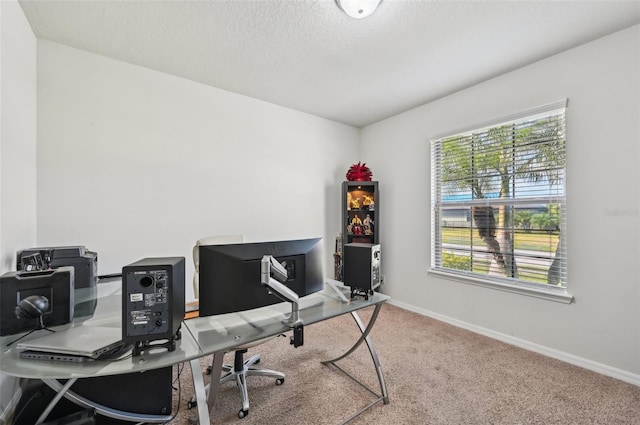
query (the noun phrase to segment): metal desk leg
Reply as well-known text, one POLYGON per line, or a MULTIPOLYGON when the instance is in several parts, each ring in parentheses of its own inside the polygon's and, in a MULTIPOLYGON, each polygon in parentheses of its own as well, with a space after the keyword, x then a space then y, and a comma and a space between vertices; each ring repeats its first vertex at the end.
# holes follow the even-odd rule
POLYGON ((207 405, 210 413, 215 407, 217 400, 217 393, 220 383, 220 378, 223 366, 224 360, 224 356, 225 352, 218 352, 213 354, 213 361, 211 374, 211 378, 209 386, 209 392, 207 400, 207 405))
MULTIPOLYGON (((217 399, 217 393, 220 382, 219 378, 221 374, 225 352, 218 352, 213 355, 213 362, 211 370, 211 377, 209 386, 204 384, 200 363, 200 359, 191 360, 190 364, 195 392, 195 396, 191 401, 198 409, 198 424, 203 425, 210 424, 210 415, 215 407, 217 399)), ((196 418, 190 418, 191 422, 195 424, 196 418)))
POLYGON ((36 425, 42 424, 55 406, 59 401, 65 394, 69 389, 77 380, 77 378, 69 379, 67 383, 63 387, 62 384, 56 394, 36 421, 36 425))
POLYGON ((190 365, 193 382, 198 413, 198 422, 202 425, 208 425, 210 422, 209 410, 206 403, 206 391, 201 369, 200 360, 198 359, 194 359, 190 361, 190 365))
POLYGON ((367 326, 365 327, 357 312, 350 312, 361 332, 361 336, 351 348, 342 355, 334 359, 322 362, 322 364, 332 364, 377 397, 374 401, 344 421, 343 424, 348 422, 368 409, 380 401, 385 404, 389 404, 389 398, 380 363, 372 341, 369 334, 376 320, 382 305, 383 304, 377 304, 367 326), (366 342, 368 348, 376 371, 380 387, 381 395, 372 390, 342 369, 335 363, 340 360, 348 356, 360 346, 362 342, 366 342))
MULTIPOLYGON (((389 400, 386 385, 379 360, 371 338, 368 334, 365 339, 373 361, 376 370, 383 399, 384 404, 388 404, 389 400)), ((351 312, 353 317, 361 331, 364 332, 364 326, 359 316, 356 312, 351 312)), ((375 307, 379 310, 381 303, 375 307)), ((377 317, 377 313, 374 311, 375 317, 377 317)), ((373 325, 370 320, 369 325, 373 325)), ((371 320, 373 321, 376 319, 372 318, 371 320)))

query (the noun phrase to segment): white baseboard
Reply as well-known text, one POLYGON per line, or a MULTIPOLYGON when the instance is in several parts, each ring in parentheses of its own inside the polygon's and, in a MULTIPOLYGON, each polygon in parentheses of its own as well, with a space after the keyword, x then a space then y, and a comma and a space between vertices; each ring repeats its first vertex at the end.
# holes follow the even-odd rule
POLYGON ((640 387, 640 375, 587 359, 564 352, 505 334, 497 332, 420 308, 401 302, 391 299, 388 303, 402 308, 452 325, 525 349, 575 365, 640 387))

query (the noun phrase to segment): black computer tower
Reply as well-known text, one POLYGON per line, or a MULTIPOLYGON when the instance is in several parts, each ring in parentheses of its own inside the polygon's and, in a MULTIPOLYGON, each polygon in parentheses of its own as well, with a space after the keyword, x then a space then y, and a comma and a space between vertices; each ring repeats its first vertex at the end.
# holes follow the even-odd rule
POLYGON ((73 267, 69 266, 53 270, 8 272, 0 276, 0 336, 15 334, 37 328, 63 325, 72 321, 74 316, 74 296, 73 281, 74 271, 73 267), (41 317, 30 318, 16 315, 16 308, 21 301, 32 296, 44 297, 48 300, 48 307, 41 317))
POLYGON ((25 249, 17 253, 17 270, 31 271, 53 269, 66 266, 74 266, 74 274, 73 289, 83 289, 81 296, 85 300, 78 302, 74 309, 74 317, 81 317, 90 316, 94 313, 97 303, 97 253, 89 250, 84 246, 59 246, 57 247, 41 247, 25 249))
POLYGON ((381 282, 380 263, 381 252, 379 244, 354 243, 344 244, 343 259, 343 269, 344 277, 343 281, 346 286, 350 286, 352 290, 352 295, 361 292, 365 294, 372 294, 375 289, 379 287, 381 282))
MULTIPOLYGON (((78 379, 72 386, 71 391, 84 398, 112 409, 139 414, 158 415, 171 415, 172 411, 173 395, 172 391, 173 367, 168 366, 158 369, 152 369, 141 372, 78 379)), ((15 409, 12 425, 33 425, 41 414, 56 394, 54 390, 37 380, 27 380, 24 385, 22 395, 15 409)), ((77 417, 80 424, 113 425, 131 425, 132 422, 107 417, 97 413, 92 414, 73 402, 63 398, 55 406, 47 418, 47 423, 58 425, 77 424, 69 421, 77 417), (86 417, 86 421, 81 420, 86 417)), ((67 382, 60 379, 61 384, 67 382)))
POLYGON ((134 344, 133 355, 137 356, 145 349, 150 346, 152 341, 167 340, 166 345, 169 351, 175 350, 175 340, 180 339, 180 330, 185 312, 185 257, 160 257, 158 258, 146 258, 123 267, 122 276, 123 287, 122 294, 122 333, 124 342, 134 344))

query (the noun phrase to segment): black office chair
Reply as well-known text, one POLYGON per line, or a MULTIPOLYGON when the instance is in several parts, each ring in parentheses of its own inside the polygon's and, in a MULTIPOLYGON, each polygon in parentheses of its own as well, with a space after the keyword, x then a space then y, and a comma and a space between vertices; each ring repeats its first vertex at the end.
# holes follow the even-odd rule
MULTIPOLYGON (((242 406, 238 413, 239 419, 247 416, 249 412, 249 402, 246 378, 250 376, 264 376, 276 378, 276 384, 280 385, 284 383, 285 377, 284 373, 268 369, 260 369, 253 367, 260 362, 260 355, 256 354, 245 360, 244 355, 251 348, 266 342, 275 337, 269 337, 250 343, 239 346, 234 348, 234 365, 225 364, 223 367, 223 374, 220 378, 220 385, 230 381, 235 381, 240 391, 242 406)), ((245 241, 243 235, 224 235, 203 238, 198 240, 193 248, 194 272, 193 286, 195 298, 199 298, 199 246, 206 245, 241 243, 245 241)), ((210 366, 206 371, 210 374, 212 369, 210 366)))

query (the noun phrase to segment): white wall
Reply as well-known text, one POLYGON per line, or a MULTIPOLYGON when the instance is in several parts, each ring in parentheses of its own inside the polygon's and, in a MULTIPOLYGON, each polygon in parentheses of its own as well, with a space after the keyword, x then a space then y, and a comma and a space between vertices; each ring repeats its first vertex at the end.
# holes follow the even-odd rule
POLYGON ((0 273, 15 269, 15 255, 17 250, 35 243, 36 239, 36 52, 36 39, 17 1, 0 1, 1 25, 0 108, 1 106, 0 140, 0 273))
MULTIPOLYGON (((17 1, 10 1, 0 1, 0 199, 0 275, 15 268, 15 255, 18 249, 35 244, 36 240, 36 97, 36 39, 17 1)), ((20 392, 15 378, 0 374, 0 424, 8 421, 14 405, 19 399, 20 392)))
MULTIPOLYGON (((332 277, 331 253, 340 228, 339 219, 340 184, 349 165, 357 160, 359 133, 355 128, 193 82, 46 41, 40 40, 38 44, 38 245, 80 244, 98 252, 99 274, 119 272, 123 266, 144 257, 186 256, 188 281, 192 273, 191 250, 195 241, 202 236, 242 233, 251 241, 289 239, 320 236, 325 238, 327 274, 332 277)), ((187 298, 191 297, 191 286, 187 284, 187 298)))
POLYGON ((384 222, 380 228, 383 247, 383 267, 387 282, 384 289, 398 304, 613 375, 640 385, 640 230, 639 226, 640 94, 640 27, 636 26, 552 57, 367 127, 362 131, 362 159, 373 166, 384 191, 384 222), (442 279, 427 275, 430 259, 430 138, 460 128, 563 99, 570 99, 566 117, 567 150, 568 242, 569 291, 575 296, 575 303, 568 305, 442 279))

